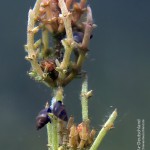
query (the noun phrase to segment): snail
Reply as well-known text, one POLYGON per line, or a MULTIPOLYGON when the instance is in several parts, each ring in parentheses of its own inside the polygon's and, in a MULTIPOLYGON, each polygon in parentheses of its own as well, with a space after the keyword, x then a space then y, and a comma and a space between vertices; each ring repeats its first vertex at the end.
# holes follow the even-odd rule
POLYGON ((52 101, 52 103, 50 107, 42 109, 39 113, 37 117, 36 118, 36 126, 37 130, 42 129, 40 128, 44 127, 49 121, 51 124, 52 120, 49 116, 48 113, 53 113, 53 115, 54 115, 58 118, 64 121, 68 121, 68 118, 67 113, 65 107, 62 103, 62 101, 56 101, 56 100, 53 96, 52 101))
POLYGON ((62 101, 56 101, 55 103, 52 111, 55 116, 64 121, 68 121, 68 118, 67 113, 65 107, 62 103, 62 101))
POLYGON ((48 115, 49 112, 50 114, 51 110, 50 108, 45 108, 41 110, 36 118, 36 129, 38 130, 45 126, 49 121, 51 124, 51 120, 49 116, 48 115))

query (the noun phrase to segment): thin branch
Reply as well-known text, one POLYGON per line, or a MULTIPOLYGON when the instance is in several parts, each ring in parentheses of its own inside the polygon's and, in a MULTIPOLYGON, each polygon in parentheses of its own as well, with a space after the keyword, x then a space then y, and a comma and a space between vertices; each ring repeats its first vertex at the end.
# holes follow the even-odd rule
POLYGON ((87 75, 84 75, 83 84, 82 82, 81 96, 80 95, 82 110, 82 120, 83 122, 87 122, 89 120, 88 115, 88 100, 92 95, 92 90, 90 91, 88 91, 88 79, 87 75))
POLYGON ((53 124, 49 123, 46 125, 47 129, 47 134, 48 142, 47 147, 48 145, 48 150, 51 150, 52 148, 52 125, 53 124))
POLYGON ((83 49, 87 49, 88 47, 88 46, 92 32, 93 28, 97 25, 94 25, 93 22, 92 11, 90 7, 88 5, 87 10, 87 20, 85 24, 84 22, 85 26, 84 37, 83 36, 82 47, 83 49))
POLYGON ((60 66, 61 70, 62 70, 59 74, 60 81, 61 80, 65 78, 65 74, 69 64, 70 60, 71 52, 72 54, 74 40, 73 39, 73 35, 71 23, 71 14, 68 10, 65 2, 63 1, 65 0, 59 0, 59 6, 61 10, 62 14, 59 16, 62 17, 66 32, 66 39, 62 40, 62 43, 64 47, 65 51, 63 60, 60 66))
MULTIPOLYGON (((32 68, 37 74, 40 78, 43 83, 50 87, 54 87, 55 85, 55 83, 49 78, 51 77, 45 76, 45 75, 40 66, 38 63, 37 58, 38 50, 36 49, 35 48, 36 43, 34 43, 34 37, 35 33, 39 30, 36 29, 39 29, 35 27, 36 20, 35 19, 35 12, 31 9, 30 8, 28 15, 28 19, 27 34, 27 45, 25 46, 28 53, 28 57, 27 55, 26 58, 31 64, 32 68)), ((37 6, 39 5, 34 5, 37 6)))
POLYGON ((44 57, 46 57, 48 54, 49 43, 49 39, 48 30, 47 29, 43 29, 42 32, 42 39, 43 47, 42 52, 44 57))
POLYGON ((114 121, 116 120, 117 114, 117 110, 116 108, 110 116, 106 123, 105 123, 103 127, 100 131, 94 142, 91 147, 90 150, 97 150, 99 146, 101 143, 101 142, 109 130, 113 128, 114 126, 114 121))
POLYGON ((53 118, 52 121, 52 148, 53 150, 57 150, 58 148, 58 139, 57 126, 58 120, 55 118, 53 118))
POLYGON ((35 21, 34 17, 35 17, 34 13, 32 9, 30 9, 29 12, 28 16, 28 20, 27 35, 27 47, 28 57, 27 55, 26 59, 29 60, 32 66, 33 70, 35 70, 39 76, 40 74, 41 78, 43 76, 43 72, 40 67, 36 59, 37 55, 35 50, 34 47, 34 43, 35 45, 34 40, 34 34, 33 30, 35 25, 35 21))
POLYGON ((62 39, 62 44, 64 47, 65 51, 63 60, 61 64, 60 63, 60 67, 62 70, 66 70, 68 66, 70 61, 70 57, 72 52, 72 48, 69 44, 67 40, 68 39, 64 39, 63 41, 62 39))
POLYGON ((39 11, 40 5, 42 1, 43 0, 37 0, 34 6, 33 10, 37 18, 38 14, 39 16, 39 11))
MULTIPOLYGON (((47 143, 48 149, 49 150, 53 149, 52 148, 52 135, 53 137, 52 132, 52 124, 51 123, 47 123, 46 127, 47 129, 48 145, 47 143)), ((49 108, 49 105, 47 101, 45 108, 49 108)))
POLYGON ((62 17, 64 24, 66 32, 66 36, 68 40, 72 42, 73 40, 73 36, 71 24, 71 14, 68 10, 65 2, 63 1, 65 0, 59 0, 59 4, 62 14, 60 17, 62 17))

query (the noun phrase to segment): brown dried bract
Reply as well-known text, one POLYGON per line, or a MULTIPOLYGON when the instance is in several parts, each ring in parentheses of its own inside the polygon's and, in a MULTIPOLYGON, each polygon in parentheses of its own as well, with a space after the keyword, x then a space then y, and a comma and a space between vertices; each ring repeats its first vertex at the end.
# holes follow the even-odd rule
POLYGON ((41 67, 43 71, 49 72, 53 71, 56 67, 56 66, 53 60, 43 60, 45 61, 41 61, 41 67))
POLYGON ((69 141, 69 147, 76 148, 78 145, 78 139, 79 137, 77 129, 75 125, 72 125, 71 129, 70 127, 69 141))
POLYGON ((45 26, 50 32, 57 32, 59 26, 58 19, 60 13, 60 9, 58 5, 58 0, 42 0, 42 2, 41 2, 39 11, 40 11, 39 19, 45 26))

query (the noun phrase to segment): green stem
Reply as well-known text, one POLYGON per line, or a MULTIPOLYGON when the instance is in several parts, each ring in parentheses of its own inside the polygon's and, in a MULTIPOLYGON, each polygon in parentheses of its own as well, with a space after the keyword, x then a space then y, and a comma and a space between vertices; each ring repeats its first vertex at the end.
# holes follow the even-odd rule
POLYGON ((58 139, 57 126, 57 119, 55 118, 53 118, 52 123, 52 148, 53 150, 57 150, 58 148, 58 139))
POLYGON ((99 146, 101 143, 101 142, 109 130, 113 128, 114 126, 114 122, 117 116, 117 111, 116 108, 110 116, 106 123, 105 123, 103 127, 100 131, 93 144, 90 149, 91 150, 97 150, 99 146))
POLYGON ((33 31, 35 24, 35 13, 34 11, 30 9, 29 11, 28 18, 27 36, 27 47, 26 45, 27 49, 28 55, 26 58, 31 64, 32 68, 38 75, 39 76, 40 76, 42 80, 43 78, 44 84, 46 81, 46 84, 50 87, 52 86, 53 87, 55 86, 52 80, 47 76, 46 78, 44 77, 43 76, 43 72, 40 66, 39 66, 36 52, 34 48, 34 35, 35 33, 33 31))
POLYGON ((84 80, 82 84, 81 96, 81 100, 82 112, 82 119, 83 121, 87 121, 88 119, 88 96, 87 98, 86 94, 88 91, 88 82, 87 77, 85 74, 84 80))
POLYGON ((63 101, 63 88, 62 87, 58 87, 55 94, 55 97, 57 101, 63 101))
POLYGON ((61 10, 62 14, 62 17, 64 24, 66 32, 67 39, 71 41, 72 43, 73 39, 73 36, 71 22, 71 15, 68 10, 66 6, 66 2, 65 4, 64 0, 59 0, 59 6, 61 10))
POLYGON ((85 60, 86 50, 84 50, 82 49, 78 58, 77 63, 75 67, 77 68, 73 71, 65 78, 63 80, 62 86, 65 86, 73 80, 76 76, 78 72, 81 68, 83 64, 83 63, 85 60))
POLYGON ((78 70, 81 69, 82 66, 84 61, 85 61, 86 50, 81 49, 81 51, 79 57, 77 61, 77 66, 78 70))
POLYGON ((44 57, 47 57, 48 53, 49 43, 49 39, 48 30, 47 29, 43 29, 42 32, 42 39, 43 47, 42 52, 44 57))
POLYGON ((64 46, 65 52, 62 64, 60 65, 64 66, 61 68, 66 69, 67 69, 68 65, 69 65, 70 57, 72 52, 72 48, 70 44, 68 43, 67 39, 63 39, 65 40, 62 40, 62 45, 64 46))
MULTIPOLYGON (((47 136, 48 142, 47 147, 48 145, 48 150, 52 150, 52 124, 51 123, 47 123, 46 127, 47 129, 47 136)), ((45 108, 49 108, 49 106, 48 101, 45 106, 45 108)))
POLYGON ((48 141, 48 150, 52 150, 52 135, 53 137, 52 132, 52 126, 49 122, 46 127, 47 127, 47 131, 48 141))

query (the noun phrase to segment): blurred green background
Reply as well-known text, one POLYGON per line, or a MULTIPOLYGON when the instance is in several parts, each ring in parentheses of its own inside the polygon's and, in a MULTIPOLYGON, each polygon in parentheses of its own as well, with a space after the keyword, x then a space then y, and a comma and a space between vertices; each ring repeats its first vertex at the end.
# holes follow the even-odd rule
MULTIPOLYGON (((150 116, 149 118, 150 110, 150 8, 150 0, 88 0, 93 10, 94 21, 98 26, 95 30, 91 41, 89 55, 84 67, 88 71, 89 81, 89 89, 94 89, 94 95, 89 102, 89 114, 91 121, 91 125, 98 131, 106 120, 114 108, 118 109, 119 115, 116 121, 114 130, 110 131, 108 135, 105 138, 101 146, 101 150, 132 150, 137 149, 137 119, 140 118, 145 120, 145 150, 150 148, 150 116)), ((51 91, 44 86, 35 82, 28 77, 26 73, 30 68, 30 64, 24 60, 26 54, 23 47, 26 42, 26 37, 27 15, 29 8, 33 7, 35 1, 31 0, 29 1, 18 0, 14 1, 1 1, 0 18, 0 45, 1 49, 0 60, 0 138, 0 150, 47 150, 46 130, 44 129, 37 132, 35 128, 35 118, 40 109, 42 109, 46 101, 51 100, 51 91)), ((81 123, 81 113, 79 96, 81 87, 81 80, 77 79, 72 82, 65 90, 65 102, 69 115, 75 116, 76 122, 81 123)))

